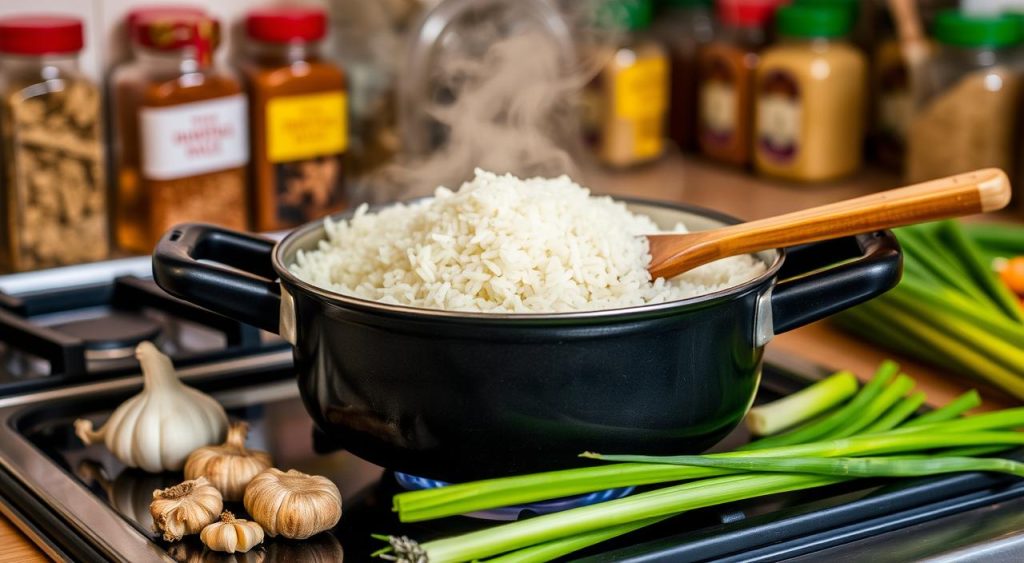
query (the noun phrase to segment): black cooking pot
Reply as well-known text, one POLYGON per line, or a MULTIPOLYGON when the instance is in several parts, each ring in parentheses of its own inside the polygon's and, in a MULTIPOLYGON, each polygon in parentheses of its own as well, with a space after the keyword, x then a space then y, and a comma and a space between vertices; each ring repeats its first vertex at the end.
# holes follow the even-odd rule
MULTIPOLYGON (((551 314, 472 314, 389 305, 339 294, 310 285, 288 271, 299 249, 311 249, 325 236, 323 226, 315 222, 293 232, 280 242, 206 225, 182 224, 164 235, 153 256, 156 283, 173 295, 283 336, 293 344, 298 382, 305 405, 319 427, 360 457, 389 468, 430 478, 462 480, 580 465, 577 455, 584 450, 657 454, 699 452, 715 443, 737 425, 753 401, 759 381, 763 348, 773 335, 801 326, 881 294, 899 282, 902 262, 896 238, 888 231, 758 254, 768 271, 750 282, 711 294, 673 302, 614 310, 551 314)), ((669 228, 681 220, 694 231, 738 222, 733 218, 707 210, 661 203, 630 201, 630 208, 669 228)))

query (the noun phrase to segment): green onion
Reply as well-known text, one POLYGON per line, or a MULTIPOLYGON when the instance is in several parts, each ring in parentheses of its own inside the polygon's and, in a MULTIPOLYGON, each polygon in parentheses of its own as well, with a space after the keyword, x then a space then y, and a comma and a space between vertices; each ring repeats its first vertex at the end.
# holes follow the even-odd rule
POLYGON ((858 383, 856 378, 850 371, 840 371, 797 392, 772 402, 752 408, 747 414, 746 423, 752 433, 759 436, 770 435, 808 420, 844 402, 858 390, 858 383))
POLYGON ((667 519, 667 517, 658 517, 600 529, 590 532, 576 535, 535 545, 515 551, 493 558, 487 559, 484 563, 544 563, 560 557, 667 519))
MULTIPOLYGON (((751 451, 737 451, 706 455, 712 458, 747 458, 836 457, 865 456, 922 451, 958 446, 989 446, 997 444, 1024 445, 1024 432, 968 431, 956 433, 921 431, 929 425, 912 429, 852 437, 836 440, 751 451)), ((609 455, 586 451, 582 456, 591 459, 617 462, 688 465, 685 461, 694 456, 609 455)))
POLYGON ((946 253, 940 248, 936 248, 931 237, 921 234, 918 230, 905 228, 896 230, 897 237, 907 256, 913 258, 913 262, 924 267, 930 273, 949 287, 954 288, 966 295, 970 296, 982 306, 995 309, 996 305, 992 302, 985 292, 972 283, 962 268, 946 258, 946 253))
MULTIPOLYGON (((535 517, 473 532, 420 544, 415 554, 424 554, 431 563, 470 561, 589 532, 735 501, 785 492, 819 487, 841 482, 844 478, 807 475, 770 474, 764 475, 752 474, 721 477, 677 485, 603 503, 535 517)), ((409 544, 395 543, 395 555, 400 557, 408 554, 409 544)))
POLYGON ((877 420, 880 416, 897 403, 914 387, 915 383, 910 377, 901 373, 891 384, 884 389, 882 393, 867 405, 864 410, 849 419, 846 424, 828 436, 830 438, 840 438, 854 435, 877 420))
POLYGON ((883 392, 885 386, 898 371, 900 367, 895 362, 885 361, 880 366, 874 376, 850 402, 832 414, 786 433, 761 439, 743 446, 739 450, 748 450, 802 443, 825 437, 839 430, 852 419, 862 414, 863 410, 883 392))
POLYGON ((906 419, 912 415, 923 405, 926 400, 926 395, 922 392, 918 392, 904 398, 877 420, 863 429, 865 433, 885 432, 903 424, 906 419))
POLYGON ((861 477, 898 477, 921 476, 947 473, 975 471, 999 472, 1024 477, 1024 464, 1007 459, 939 456, 844 457, 832 458, 808 457, 786 458, 768 458, 754 457, 732 458, 696 455, 692 456, 677 456, 673 462, 689 466, 739 470, 753 472, 803 473, 821 475, 861 477))
POLYGON ((660 466, 645 464, 617 464, 552 471, 527 475, 489 479, 432 489, 399 493, 393 497, 393 507, 402 522, 414 522, 457 515, 487 509, 565 497, 607 489, 687 480, 726 475, 732 472, 721 470, 664 465, 660 466))
POLYGON ((958 417, 970 409, 975 408, 981 405, 981 398, 977 391, 973 389, 957 397, 949 403, 939 408, 930 411, 905 423, 902 428, 911 428, 924 425, 952 420, 958 417))
POLYGON ((941 355, 955 359, 957 364, 967 373, 978 375, 1009 392, 1018 398, 1024 399, 1024 380, 1020 376, 1020 372, 1011 370, 1001 364, 996 362, 988 355, 979 351, 975 345, 945 333, 934 325, 898 311, 878 307, 869 309, 880 321, 898 327, 910 333, 933 350, 942 350, 941 355))
POLYGON ((972 240, 968 237, 955 221, 945 221, 940 224, 940 233, 951 247, 955 251, 971 277, 1004 312, 1008 317, 1019 322, 1024 322, 1024 310, 1021 309, 1019 301, 997 277, 992 270, 989 263, 981 257, 980 252, 972 240))
MULTIPOLYGON (((401 493, 394 496, 394 507, 403 523, 457 515, 475 511, 569 496, 611 488, 671 482, 729 474, 726 470, 667 465, 623 463, 545 472, 529 475, 498 478, 447 486, 442 488, 401 493)), ((922 433, 921 441, 915 442, 922 449, 978 445, 977 440, 962 444, 943 442, 943 435, 1024 427, 1024 406, 945 422, 919 422, 917 426, 871 435, 869 439, 922 433)), ((800 450, 786 448, 746 451, 746 455, 826 456, 835 442, 825 441, 800 450)), ((912 447, 893 452, 863 450, 860 455, 914 451, 912 447)), ((970 393, 954 402, 962 406, 968 404, 975 395, 970 393)), ((850 450, 831 453, 832 457, 857 455, 850 450)), ((962 411, 959 407, 953 410, 937 409, 947 414, 956 411, 955 417, 962 411)), ((837 441, 844 443, 863 439, 856 437, 837 441)), ((1017 438, 1024 434, 1009 433, 1017 438)))

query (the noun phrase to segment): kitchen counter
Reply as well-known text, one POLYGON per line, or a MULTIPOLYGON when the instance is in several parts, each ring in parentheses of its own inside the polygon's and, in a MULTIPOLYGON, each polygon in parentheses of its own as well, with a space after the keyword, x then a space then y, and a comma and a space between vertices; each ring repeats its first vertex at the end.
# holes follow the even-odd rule
MULTIPOLYGON (((656 199, 682 201, 723 211, 748 220, 845 199, 901 185, 899 176, 875 170, 868 170, 853 178, 828 184, 804 185, 767 181, 742 172, 701 161, 674 156, 654 165, 620 173, 593 172, 584 174, 585 182, 596 191, 656 199)), ((987 408, 998 408, 1014 404, 1011 399, 997 391, 880 349, 844 334, 825 322, 819 322, 777 337, 771 345, 778 351, 796 355, 834 369, 850 369, 863 379, 868 377, 884 358, 894 358, 917 380, 919 389, 927 393, 930 401, 941 403, 972 387, 978 387, 985 399, 987 408)), ((47 558, 4 517, 0 515, 0 561, 42 561, 47 558)))

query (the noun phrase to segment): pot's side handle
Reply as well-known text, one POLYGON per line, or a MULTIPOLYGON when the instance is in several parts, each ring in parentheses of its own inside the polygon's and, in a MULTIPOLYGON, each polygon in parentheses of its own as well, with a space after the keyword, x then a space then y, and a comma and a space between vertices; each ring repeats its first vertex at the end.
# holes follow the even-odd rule
POLYGON ((886 230, 833 241, 805 245, 787 250, 787 262, 782 275, 787 277, 776 284, 771 297, 773 332, 777 334, 805 325, 871 299, 889 290, 899 282, 902 274, 902 256, 897 239, 891 231, 886 230), (836 250, 845 247, 854 249, 855 255, 837 255, 836 250))
POLYGON ((153 254, 153 272, 156 283, 170 294, 213 311, 275 333, 279 332, 281 300, 281 292, 272 263, 272 253, 276 242, 270 239, 238 232, 211 225, 188 223, 175 226, 161 238, 153 254))

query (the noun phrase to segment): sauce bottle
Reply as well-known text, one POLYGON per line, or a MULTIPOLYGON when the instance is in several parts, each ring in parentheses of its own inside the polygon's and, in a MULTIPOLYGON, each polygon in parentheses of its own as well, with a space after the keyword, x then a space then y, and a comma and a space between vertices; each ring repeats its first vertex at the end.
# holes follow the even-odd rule
POLYGON ((110 249, 100 95, 97 86, 79 72, 78 57, 84 45, 82 22, 77 18, 57 16, 15 16, 0 19, 0 149, 0 265, 0 270, 13 271, 30 270, 105 259, 110 249))
POLYGON ((739 166, 748 165, 751 159, 754 74, 759 63, 761 50, 768 42, 767 25, 779 3, 773 0, 718 0, 717 11, 721 29, 717 37, 700 51, 698 58, 699 90, 698 95, 698 139, 701 152, 716 160, 739 166))
POLYGON ((253 10, 247 14, 248 56, 242 67, 248 83, 252 129, 252 163, 254 223, 256 229, 266 231, 290 228, 343 209, 342 160, 348 143, 345 77, 340 68, 319 58, 319 44, 326 34, 326 14, 319 8, 293 6, 253 10))
POLYGON ((668 48, 671 81, 668 126, 668 136, 681 150, 690 151, 697 149, 697 56, 699 48, 712 40, 714 29, 711 0, 666 0, 666 10, 659 17, 655 26, 655 34, 668 48))
POLYGON ((239 82, 232 73, 215 67, 212 54, 219 40, 219 24, 203 14, 157 10, 137 15, 133 32, 134 60, 116 70, 113 79, 117 161, 117 188, 115 192, 115 230, 118 246, 128 251, 148 253, 165 231, 179 222, 194 221, 213 223, 240 230, 248 227, 246 169, 249 159, 247 102, 239 82))
POLYGON ((660 157, 664 150, 664 123, 668 107, 669 69, 668 57, 663 47, 645 34, 650 25, 652 16, 652 0, 611 0, 605 13, 626 31, 619 44, 597 55, 607 62, 584 93, 584 107, 583 124, 585 133, 603 163, 614 168, 624 168, 652 161, 660 157))
POLYGON ((866 64, 863 54, 844 39, 852 27, 849 10, 815 6, 794 5, 781 8, 777 16, 777 26, 780 42, 764 52, 756 81, 755 165, 759 173, 799 181, 820 181, 841 177, 858 169, 862 161, 865 116, 866 64))

